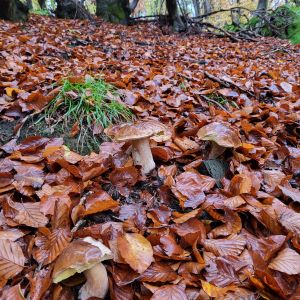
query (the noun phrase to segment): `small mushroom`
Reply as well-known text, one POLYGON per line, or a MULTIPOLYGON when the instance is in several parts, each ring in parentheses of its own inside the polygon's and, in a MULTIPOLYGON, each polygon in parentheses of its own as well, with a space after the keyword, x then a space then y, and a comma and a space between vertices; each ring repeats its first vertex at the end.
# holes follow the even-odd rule
POLYGON ((241 141, 237 130, 222 123, 217 122, 213 122, 200 128, 197 135, 200 140, 212 141, 212 148, 209 155, 209 159, 213 159, 219 156, 228 148, 237 148, 241 145, 241 141))
POLYGON ((133 160, 135 165, 142 165, 142 174, 147 174, 155 168, 155 162, 154 162, 149 142, 150 137, 157 142, 162 142, 167 140, 171 138, 172 134, 169 128, 163 124, 158 121, 150 120, 148 121, 139 121, 135 123, 128 123, 112 127, 105 130, 105 133, 111 137, 118 142, 131 142, 132 146, 132 154, 133 160))
POLYGON ((54 266, 53 275, 53 282, 57 283, 70 277, 76 273, 83 273, 87 279, 86 282, 79 291, 79 299, 84 300, 88 299, 92 297, 104 298, 107 293, 109 284, 106 268, 101 262, 112 258, 112 253, 109 248, 108 248, 99 241, 94 240, 90 237, 85 237, 87 238, 75 240, 65 248, 61 255, 58 258, 54 266))

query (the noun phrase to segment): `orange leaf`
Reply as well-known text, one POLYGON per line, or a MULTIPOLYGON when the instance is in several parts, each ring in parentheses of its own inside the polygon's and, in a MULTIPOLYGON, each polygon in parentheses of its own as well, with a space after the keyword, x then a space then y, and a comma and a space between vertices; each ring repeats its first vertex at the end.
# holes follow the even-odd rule
POLYGON ((111 198, 109 194, 102 190, 100 190, 95 193, 87 197, 87 199, 85 205, 85 210, 84 216, 92 214, 109 210, 118 207, 119 203, 111 198))
POLYGON ((125 261, 129 264, 131 268, 139 273, 143 273, 151 264, 154 260, 153 255, 153 250, 151 245, 149 241, 144 237, 140 234, 136 233, 127 233, 124 235, 118 237, 118 247, 121 255, 125 261))

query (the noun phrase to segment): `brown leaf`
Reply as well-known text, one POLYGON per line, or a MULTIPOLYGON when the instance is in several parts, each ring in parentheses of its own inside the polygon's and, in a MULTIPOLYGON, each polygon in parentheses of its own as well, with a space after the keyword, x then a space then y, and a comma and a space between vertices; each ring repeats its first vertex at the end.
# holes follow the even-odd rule
POLYGON ((52 268, 47 268, 49 269, 43 269, 38 272, 35 273, 33 278, 30 278, 30 299, 33 300, 38 300, 42 299, 42 298, 45 293, 49 288, 51 286, 52 282, 51 276, 52 268))
POLYGON ((118 247, 121 255, 125 261, 129 264, 131 268, 139 273, 143 273, 151 264, 154 260, 153 255, 153 250, 151 245, 149 241, 144 237, 140 234, 136 233, 127 233, 124 235, 118 237, 118 247))
POLYGON ((17 300, 25 300, 25 298, 21 288, 20 284, 18 284, 3 290, 3 291, 2 295, 1 300, 6 300, 10 299, 17 300))
POLYGON ((192 201, 196 201, 198 206, 199 205, 204 202, 205 197, 204 192, 211 190, 215 184, 215 179, 195 172, 188 171, 183 173, 176 177, 176 184, 172 188, 173 193, 179 198, 180 203, 183 208, 186 200, 192 201))
POLYGON ((134 166, 130 166, 130 167, 117 168, 110 173, 109 178, 112 183, 113 184, 117 186, 122 186, 120 187, 127 186, 134 186, 138 180, 139 179, 139 175, 138 171, 134 166))
POLYGON ((230 187, 229 188, 231 192, 235 195, 238 195, 251 192, 252 185, 252 181, 250 176, 245 174, 238 174, 233 177, 230 183, 230 187))
POLYGON ((228 291, 235 291, 235 286, 222 287, 218 287, 207 282, 203 280, 201 280, 202 287, 206 294, 210 297, 220 299, 226 295, 228 291))
POLYGON ((42 185, 44 181, 44 173, 39 167, 33 166, 27 167, 29 166, 16 166, 15 169, 17 173, 14 177, 15 180, 22 186, 31 186, 34 188, 40 188, 42 185))
POLYGON ((20 273, 23 270, 25 262, 25 258, 21 248, 17 243, 7 240, 0 240, 0 279, 9 279, 20 273))
POLYGON ((289 248, 285 248, 272 260, 268 267, 275 270, 285 273, 289 275, 295 275, 300 273, 300 256, 296 251, 289 248))
POLYGON ((6 208, 4 208, 4 212, 5 216, 11 218, 15 222, 18 224, 36 228, 40 227, 44 227, 48 222, 48 218, 43 214, 41 212, 41 203, 39 202, 34 203, 30 202, 22 203, 14 202, 8 199, 7 204, 8 204, 6 208))
POLYGON ((6 240, 6 239, 11 241, 15 241, 27 234, 19 229, 15 228, 7 228, 9 229, 4 230, 6 229, 2 230, 0 228, 0 240, 6 240))
POLYGON ((204 248, 208 251, 212 251, 215 255, 219 256, 234 255, 238 255, 243 251, 246 244, 246 240, 240 235, 238 236, 236 235, 232 237, 227 239, 206 239, 204 243, 204 248))
POLYGON ((70 137, 74 137, 79 133, 80 129, 79 122, 75 122, 72 127, 70 133, 70 137))
POLYGON ((145 272, 143 272, 139 278, 139 280, 147 282, 168 282, 173 281, 177 278, 177 274, 176 273, 169 265, 162 263, 156 262, 158 263, 154 263, 149 267, 147 268, 145 272))
POLYGON ((183 223, 175 224, 171 227, 174 232, 181 237, 182 237, 185 242, 192 246, 196 240, 199 242, 203 241, 206 237, 206 230, 204 224, 201 222, 196 218, 192 218, 187 221, 183 223))
POLYGON ((69 229, 63 228, 54 229, 49 235, 43 235, 35 239, 35 244, 37 247, 34 255, 36 260, 41 264, 46 265, 52 262, 61 254, 63 250, 67 247, 71 240, 71 233, 69 229))
POLYGON ((284 195, 291 198, 293 201, 298 202, 300 203, 300 193, 299 189, 292 188, 291 186, 279 186, 279 187, 284 195))
POLYGON ((102 190, 97 190, 96 192, 88 196, 86 200, 85 206, 85 210, 84 215, 86 216, 92 214, 109 210, 118 207, 119 203, 111 198, 109 194, 102 190))
POLYGON ((176 300, 188 300, 187 295, 186 295, 184 286, 178 285, 165 285, 157 289, 151 298, 151 300, 165 300, 169 299, 176 300))

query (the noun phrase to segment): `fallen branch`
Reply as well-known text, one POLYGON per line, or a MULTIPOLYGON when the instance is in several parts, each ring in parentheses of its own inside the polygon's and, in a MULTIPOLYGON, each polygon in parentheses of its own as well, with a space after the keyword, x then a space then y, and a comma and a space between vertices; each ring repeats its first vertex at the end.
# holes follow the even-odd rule
POLYGON ((238 86, 238 85, 231 81, 226 81, 225 79, 221 79, 211 74, 206 71, 204 71, 205 76, 209 78, 214 81, 218 82, 221 85, 228 88, 228 87, 233 86, 231 87, 236 88, 249 95, 252 97, 255 97, 255 95, 251 92, 247 90, 242 87, 238 86))

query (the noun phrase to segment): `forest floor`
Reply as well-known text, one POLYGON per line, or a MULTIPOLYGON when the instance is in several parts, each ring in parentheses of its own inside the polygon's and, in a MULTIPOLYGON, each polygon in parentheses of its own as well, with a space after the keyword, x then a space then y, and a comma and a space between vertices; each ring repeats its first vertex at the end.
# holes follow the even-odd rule
POLYGON ((102 241, 113 252, 113 259, 105 261, 109 279, 109 292, 105 299, 190 299, 300 299, 300 150, 299 145, 300 123, 300 47, 275 38, 261 38, 254 42, 245 41, 233 42, 228 39, 205 35, 168 34, 153 24, 143 24, 127 27, 99 21, 93 24, 78 20, 59 20, 47 17, 32 16, 27 23, 21 24, 0 21, 0 299, 76 299, 84 278, 78 274, 60 283, 52 283, 59 258, 77 239, 89 237, 102 241), (122 100, 132 111, 138 120, 158 120, 172 130, 172 139, 164 142, 150 141, 157 168, 146 176, 133 164, 128 143, 110 142, 101 129, 96 132, 104 142, 97 151, 90 153, 85 148, 79 153, 75 152, 76 131, 40 135, 46 128, 39 128, 28 116, 36 117, 57 94, 57 90, 65 77, 76 82, 99 75, 117 88, 122 100), (216 159, 208 158, 212 143, 230 144, 233 139, 239 143, 229 147, 216 159))

